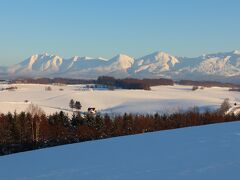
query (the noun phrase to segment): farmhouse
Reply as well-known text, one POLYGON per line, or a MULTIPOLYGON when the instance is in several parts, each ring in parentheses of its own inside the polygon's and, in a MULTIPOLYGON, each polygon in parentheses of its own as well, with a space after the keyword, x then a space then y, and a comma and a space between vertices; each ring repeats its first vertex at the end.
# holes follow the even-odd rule
POLYGON ((97 111, 96 112, 96 108, 91 107, 89 108, 88 109, 88 113, 94 115, 95 115, 97 111))

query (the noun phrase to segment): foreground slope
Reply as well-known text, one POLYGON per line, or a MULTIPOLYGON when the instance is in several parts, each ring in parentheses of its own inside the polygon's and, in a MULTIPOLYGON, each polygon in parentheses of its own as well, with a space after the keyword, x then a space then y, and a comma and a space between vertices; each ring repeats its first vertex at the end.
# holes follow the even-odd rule
POLYGON ((239 154, 240 150, 240 122, 227 123, 205 126, 188 128, 131 136, 89 142, 35 151, 0 157, 1 179, 10 180, 50 180, 54 179, 63 180, 87 179, 94 180, 130 180, 134 179, 143 180, 156 180, 160 179, 169 180, 192 180, 213 179, 224 180, 228 179, 235 180, 239 179, 240 158, 239 154))

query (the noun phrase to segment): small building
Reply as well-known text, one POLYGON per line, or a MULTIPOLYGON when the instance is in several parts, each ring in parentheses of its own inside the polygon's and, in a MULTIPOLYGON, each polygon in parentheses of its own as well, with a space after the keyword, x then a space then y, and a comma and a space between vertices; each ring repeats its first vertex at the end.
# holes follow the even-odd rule
POLYGON ((88 114, 96 115, 95 114, 97 113, 96 108, 91 107, 89 108, 88 109, 88 114))

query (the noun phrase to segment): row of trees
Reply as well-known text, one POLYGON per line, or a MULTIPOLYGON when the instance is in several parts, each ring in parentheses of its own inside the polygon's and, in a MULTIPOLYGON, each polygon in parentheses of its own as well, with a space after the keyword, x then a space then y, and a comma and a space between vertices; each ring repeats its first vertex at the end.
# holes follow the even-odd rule
POLYGON ((240 85, 239 84, 227 83, 220 82, 216 81, 201 81, 185 80, 181 80, 177 82, 178 84, 183 85, 197 86, 206 87, 214 87, 212 86, 221 87, 225 87, 236 88, 240 88, 240 85))
POLYGON ((46 78, 38 78, 34 79, 28 78, 23 78, 19 79, 16 79, 11 81, 11 83, 23 83, 40 84, 93 84, 97 81, 95 80, 81 79, 77 79, 61 78, 52 78, 54 79, 46 78))
POLYGON ((157 114, 153 115, 148 114, 146 115, 138 115, 128 114, 113 116, 111 117, 107 114, 104 115, 98 114, 96 116, 88 115, 84 117, 79 113, 74 113, 71 118, 63 112, 59 112, 48 116, 39 108, 33 105, 27 112, 23 112, 19 114, 16 113, 0 114, 0 155, 35 149, 65 144, 112 137, 135 134, 170 129, 192 126, 203 125, 214 123, 234 121, 240 120, 240 117, 233 114, 227 115, 225 113, 227 108, 227 100, 218 111, 201 113, 199 111, 197 107, 187 112, 177 113, 166 115, 161 115, 157 114))
POLYGON ((111 88, 136 89, 141 89, 150 90, 151 85, 152 86, 163 85, 172 85, 174 84, 173 80, 169 79, 162 78, 156 79, 139 79, 133 78, 117 79, 113 77, 106 76, 102 76, 97 79, 98 80, 92 79, 89 80, 85 79, 77 79, 57 78, 52 79, 48 78, 30 79, 17 79, 10 82, 15 83, 28 83, 47 84, 96 84, 105 85, 109 87, 111 90, 111 88))

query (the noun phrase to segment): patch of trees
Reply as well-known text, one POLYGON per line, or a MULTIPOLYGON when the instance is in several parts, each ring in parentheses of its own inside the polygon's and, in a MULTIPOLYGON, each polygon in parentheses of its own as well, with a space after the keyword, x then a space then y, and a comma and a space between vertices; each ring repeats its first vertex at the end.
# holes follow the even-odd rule
POLYGON ((165 85, 172 85, 174 84, 173 80, 169 79, 159 78, 161 79, 138 79, 130 78, 120 79, 116 79, 113 77, 106 76, 102 76, 98 78, 96 83, 98 84, 105 85, 111 87, 126 89, 139 89, 150 90, 151 85, 152 86, 165 85))
POLYGON ((199 87, 197 86, 193 86, 192 89, 192 91, 195 91, 199 89, 199 87))
POLYGON ((80 102, 81 101, 77 101, 75 102, 72 98, 69 103, 69 107, 73 110, 74 109, 79 110, 77 111, 81 110, 82 106, 80 102))
POLYGON ((10 87, 2 88, 1 87, 2 92, 4 90, 10 91, 14 91, 18 89, 16 86, 8 86, 10 87))
POLYGON ((230 88, 229 91, 233 91, 240 92, 240 88, 230 88))
POLYGON ((181 81, 177 82, 178 84, 183 85, 197 86, 208 87, 228 87, 232 88, 236 87, 240 88, 240 85, 238 84, 227 83, 223 83, 215 81, 200 81, 184 80, 179 80, 181 81))
POLYGON ((171 79, 160 78, 158 79, 143 79, 142 81, 150 85, 151 86, 167 85, 173 86, 174 85, 174 81, 171 79))
POLYGON ((138 115, 128 114, 113 116, 98 114, 94 116, 90 115, 83 116, 79 113, 74 113, 71 118, 62 111, 48 116, 39 108, 37 106, 31 105, 26 112, 16 113, 0 114, 0 155, 2 155, 19 152, 65 144, 74 143, 92 140, 128 135, 151 132, 163 130, 210 124, 215 123, 227 122, 240 120, 240 115, 229 114, 225 114, 228 107, 228 99, 222 105, 220 109, 214 112, 208 112, 200 113, 197 107, 186 112, 180 112, 166 115, 154 114, 138 115))

